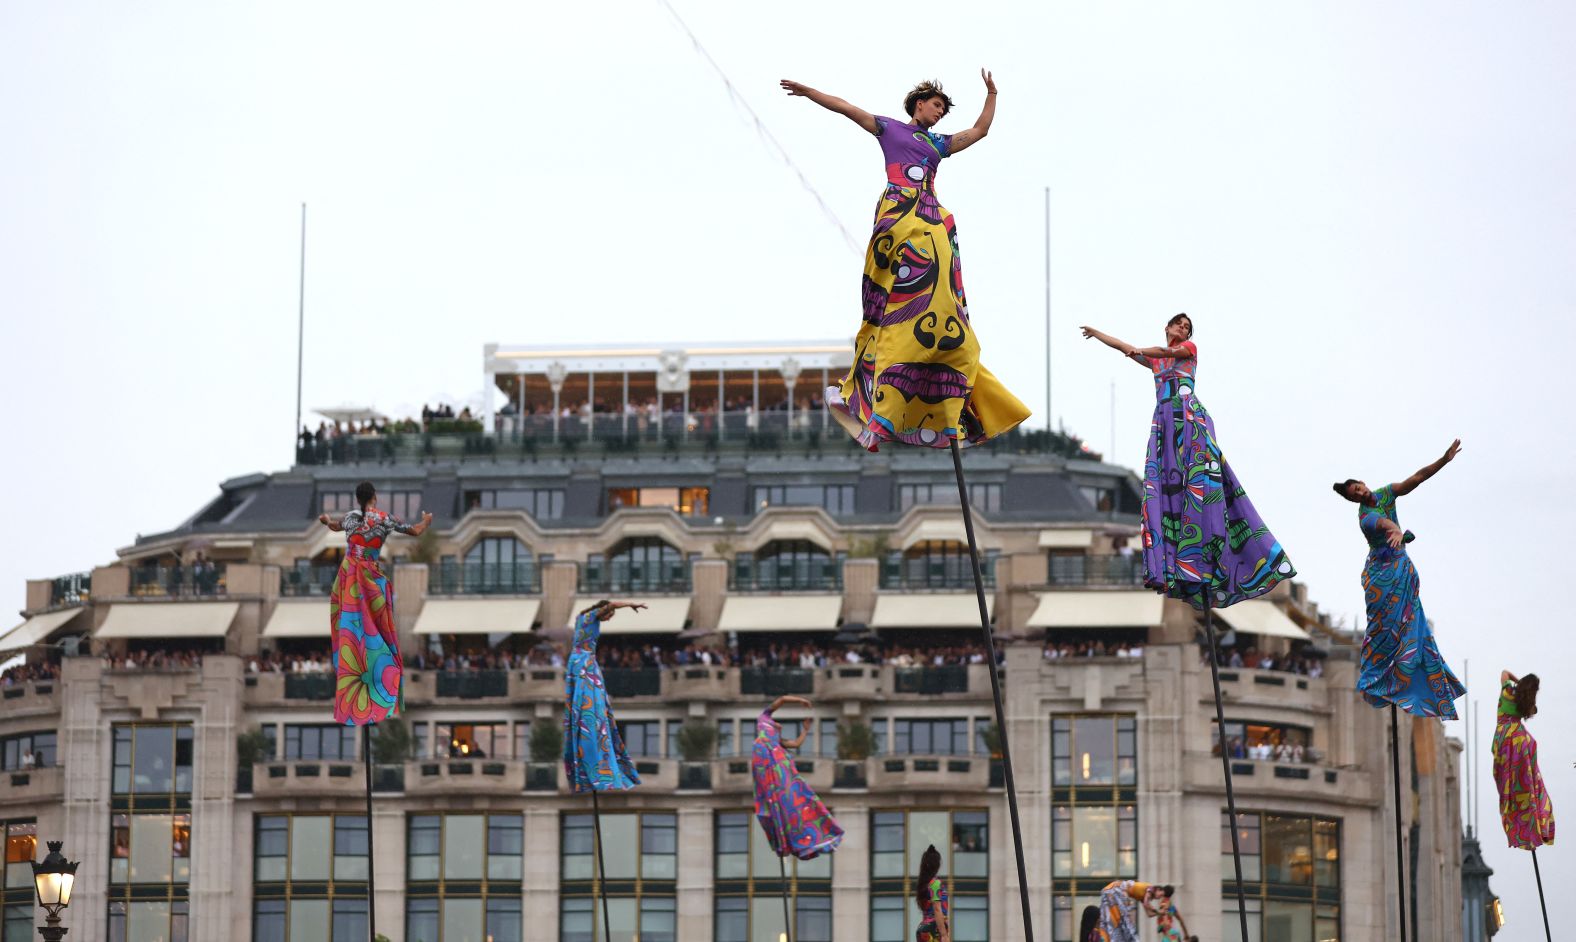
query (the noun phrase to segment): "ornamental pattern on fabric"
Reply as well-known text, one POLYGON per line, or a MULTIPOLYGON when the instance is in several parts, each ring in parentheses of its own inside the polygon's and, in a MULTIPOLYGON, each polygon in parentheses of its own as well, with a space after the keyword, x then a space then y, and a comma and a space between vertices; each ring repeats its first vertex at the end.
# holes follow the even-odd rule
POLYGON ((1140 942, 1140 935, 1137 924, 1138 905, 1132 894, 1135 886, 1143 886, 1130 879, 1108 883, 1102 890, 1099 903, 1100 917, 1095 936, 1101 942, 1140 942))
POLYGON ((1406 530, 1402 549, 1391 549, 1378 522, 1383 518, 1399 524, 1393 485, 1386 485, 1372 492, 1376 504, 1359 506, 1359 524, 1370 548, 1362 575, 1368 625, 1362 646, 1357 690, 1374 706, 1395 705, 1413 715, 1456 719, 1453 701, 1466 691, 1440 655, 1420 597, 1420 578, 1404 546, 1415 538, 1406 530))
POLYGON ((1184 358, 1137 358, 1154 371, 1156 402, 1146 453, 1142 507, 1142 538, 1147 586, 1203 610, 1207 596, 1210 607, 1221 608, 1265 594, 1282 581, 1293 577, 1296 572, 1280 543, 1268 529, 1222 454, 1211 417, 1194 392, 1197 357, 1196 345, 1185 343, 1192 356, 1184 358))
POLYGON ((827 391, 827 405, 834 418, 867 449, 875 452, 883 441, 946 449, 954 439, 961 445, 979 444, 1008 431, 1029 416, 1028 409, 979 362, 979 345, 967 310, 954 217, 937 201, 934 184, 937 165, 950 153, 951 137, 886 117, 877 117, 878 137, 886 163, 888 184, 878 203, 861 284, 863 320, 855 342, 855 361, 849 373, 827 391))
POLYGON ((1501 696, 1493 744, 1493 775, 1497 786, 1502 823, 1509 847, 1530 850, 1554 842, 1555 824, 1551 802, 1538 767, 1536 742, 1515 710, 1511 697, 1514 687, 1507 683, 1501 696))
POLYGON ((398 518, 373 508, 347 513, 340 522, 347 538, 347 550, 330 590, 330 628, 336 683, 334 702, 334 722, 346 725, 370 725, 399 714, 403 665, 393 618, 393 587, 380 567, 379 556, 384 540, 393 532, 409 533, 411 528, 398 518))
POLYGON ((939 919, 947 917, 949 913, 949 903, 946 889, 942 881, 938 878, 932 880, 929 886, 930 900, 923 908, 923 918, 916 931, 916 942, 940 942, 939 919))
POLYGON ((566 773, 572 792, 581 792, 631 789, 640 783, 640 777, 627 753, 616 723, 596 655, 601 621, 593 610, 578 616, 575 625, 572 652, 565 669, 564 751, 563 758, 566 773))
POLYGON ((792 757, 781 743, 781 727, 767 710, 758 717, 752 755, 752 768, 755 791, 755 813, 774 852, 780 857, 790 855, 802 860, 809 860, 835 849, 845 833, 812 789, 802 780, 792 757))

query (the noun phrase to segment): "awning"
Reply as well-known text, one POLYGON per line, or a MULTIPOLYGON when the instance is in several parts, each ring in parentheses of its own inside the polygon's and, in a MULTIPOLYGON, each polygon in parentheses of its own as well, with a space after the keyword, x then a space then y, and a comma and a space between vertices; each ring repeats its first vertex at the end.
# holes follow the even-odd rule
POLYGON ((1077 628, 1123 628, 1156 626, 1162 623, 1163 597, 1152 591, 1057 591, 1038 593, 1038 606, 1025 627, 1058 629, 1077 628))
POLYGON ((947 518, 929 517, 920 521, 902 540, 899 549, 906 549, 920 542, 931 541, 965 543, 967 538, 966 530, 963 525, 960 518, 947 518))
POLYGON ((811 596, 731 596, 725 599, 717 630, 746 632, 769 631, 835 631, 843 602, 841 595, 815 595, 811 596))
MULTIPOLYGON (((638 613, 623 610, 601 627, 602 635, 664 633, 675 633, 683 630, 688 619, 691 602, 689 597, 672 597, 646 598, 636 596, 619 600, 637 602, 650 607, 638 613)), ((575 599, 567 626, 572 629, 578 613, 599 601, 599 597, 584 597, 575 599)))
POLYGON ((22 649, 41 642, 61 626, 87 609, 79 606, 59 611, 50 612, 29 618, 0 637, 0 652, 8 652, 22 649))
POLYGON ((239 602, 129 602, 113 604, 96 637, 102 639, 129 638, 179 638, 222 637, 226 634, 239 609, 239 602))
POLYGON ((1040 548, 1087 548, 1093 545, 1093 531, 1088 529, 1047 529, 1039 531, 1038 544, 1040 548))
POLYGON ((414 629, 415 633, 424 635, 443 634, 502 634, 527 633, 531 631, 540 606, 540 598, 468 598, 464 599, 426 599, 414 629))
POLYGON ((1310 639, 1308 633, 1298 626, 1274 603, 1261 599, 1252 599, 1214 610, 1217 614, 1237 631, 1267 636, 1306 640, 1310 639))
MULTIPOLYGON (((877 596, 874 612, 869 624, 871 628, 978 628, 980 623, 977 597, 974 593, 930 594, 913 593, 909 594, 881 594, 877 596)), ((994 615, 994 596, 987 595, 987 610, 994 615)))
POLYGON ((327 601, 312 601, 298 602, 280 601, 263 629, 262 638, 320 637, 326 640, 332 634, 329 618, 330 606, 327 601))

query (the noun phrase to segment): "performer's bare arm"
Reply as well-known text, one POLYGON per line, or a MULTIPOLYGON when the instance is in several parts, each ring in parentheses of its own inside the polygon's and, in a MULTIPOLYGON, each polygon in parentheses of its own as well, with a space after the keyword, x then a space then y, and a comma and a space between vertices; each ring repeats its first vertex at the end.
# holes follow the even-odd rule
POLYGON ((995 114, 997 91, 992 74, 983 68, 980 73, 986 85, 987 93, 984 106, 980 115, 972 127, 952 135, 949 154, 956 154, 982 139, 987 135, 995 114))
POLYGON ((1387 543, 1392 549, 1399 550, 1404 544, 1404 531, 1395 521, 1385 517, 1378 517, 1377 527, 1383 532, 1387 543))
POLYGON ((782 744, 786 749, 795 750, 799 749, 807 737, 811 721, 807 720, 801 724, 801 729, 800 733, 796 738, 789 740, 783 740, 782 744))
POLYGON ((1500 677, 1500 685, 1503 686, 1508 683, 1517 683, 1519 679, 1517 678, 1508 671, 1502 671, 1500 677))
POLYGON ((405 531, 408 535, 418 537, 427 529, 431 522, 432 516, 431 512, 423 512, 422 518, 418 523, 410 525, 405 531))
POLYGON ((1433 476, 1447 464, 1454 459, 1460 450, 1461 444, 1460 439, 1456 439, 1441 457, 1413 474, 1401 482, 1391 485, 1395 496, 1403 496, 1411 493, 1419 485, 1433 476))
POLYGON ((841 98, 824 93, 799 82, 783 79, 779 84, 790 96, 805 97, 824 108, 847 117, 869 133, 878 135, 879 131, 875 116, 841 98))
POLYGON ((776 698, 768 708, 767 713, 773 713, 786 704, 793 703, 809 708, 813 708, 812 702, 805 698, 792 695, 784 695, 776 698))
POLYGON ((331 518, 328 514, 324 513, 319 516, 318 521, 322 524, 328 527, 331 531, 338 532, 342 532, 343 528, 338 521, 331 518))
POLYGON ((1125 342, 1090 326, 1083 326, 1081 330, 1085 339, 1096 339, 1127 357, 1145 368, 1150 368, 1151 364, 1146 353, 1125 342))

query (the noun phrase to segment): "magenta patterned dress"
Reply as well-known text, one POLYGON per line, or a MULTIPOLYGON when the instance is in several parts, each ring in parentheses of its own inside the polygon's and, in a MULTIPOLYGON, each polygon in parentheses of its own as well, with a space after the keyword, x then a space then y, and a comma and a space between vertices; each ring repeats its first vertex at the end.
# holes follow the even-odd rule
POLYGON ((844 832, 818 797, 801 778, 793 760, 781 742, 781 725, 774 720, 768 709, 757 718, 752 763, 755 790, 755 813, 775 853, 780 857, 790 855, 802 860, 808 860, 835 849, 841 841, 844 832))
POLYGON ((1515 686, 1508 681, 1502 689, 1493 744, 1493 773, 1499 796, 1503 827, 1510 847, 1531 850, 1554 841, 1555 825, 1551 802, 1538 766, 1537 745, 1518 713, 1514 698, 1515 686))

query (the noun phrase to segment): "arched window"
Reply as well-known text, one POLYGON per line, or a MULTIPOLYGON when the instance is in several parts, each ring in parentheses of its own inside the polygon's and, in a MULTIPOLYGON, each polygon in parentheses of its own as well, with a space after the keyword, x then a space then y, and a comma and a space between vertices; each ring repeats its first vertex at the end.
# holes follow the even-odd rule
MULTIPOLYGON (((967 545, 959 541, 932 540, 918 542, 905 550, 889 554, 883 565, 881 580, 881 588, 945 588, 960 589, 973 587, 972 568, 967 545)), ((981 553, 982 580, 986 587, 994 587, 997 550, 986 550, 981 553)))
POLYGON ((657 537, 634 537, 620 541, 609 554, 591 554, 582 570, 581 589, 587 592, 688 591, 690 587, 690 564, 680 550, 657 537))
POLYGON ((457 564, 450 558, 442 567, 440 592, 475 594, 537 592, 540 585, 536 561, 524 543, 512 536, 485 536, 475 542, 466 552, 462 563, 457 564))
POLYGON ((799 590, 841 588, 843 554, 834 555, 818 545, 805 540, 779 540, 767 544, 752 554, 741 554, 734 560, 734 590, 799 590))

